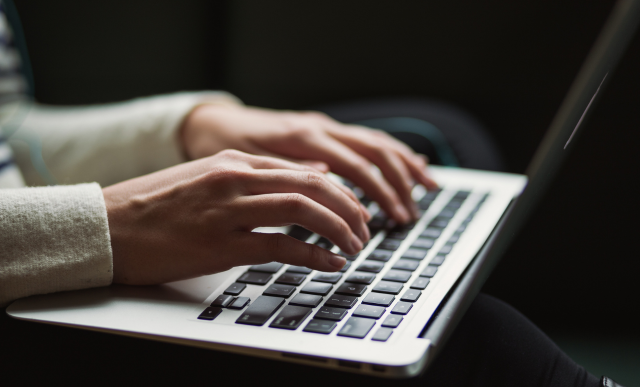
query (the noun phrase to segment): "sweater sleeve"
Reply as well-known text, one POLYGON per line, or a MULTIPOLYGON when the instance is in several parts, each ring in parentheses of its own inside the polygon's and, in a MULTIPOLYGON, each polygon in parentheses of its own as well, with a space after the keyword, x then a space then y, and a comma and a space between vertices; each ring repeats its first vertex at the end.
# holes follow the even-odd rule
POLYGON ((185 161, 178 140, 178 129, 186 116, 196 106, 207 103, 222 104, 239 104, 239 100, 226 92, 190 92, 143 98, 120 103, 82 107, 52 107, 33 105, 18 130, 9 140, 15 154, 15 160, 23 175, 27 185, 42 185, 46 183, 32 165, 33 154, 41 158, 57 184, 71 184, 87 182, 96 182, 105 186, 172 166, 185 161))
POLYGON ((24 296, 110 285, 112 279, 112 255, 106 209, 100 185, 93 183, 70 186, 0 189, 0 306, 24 296))

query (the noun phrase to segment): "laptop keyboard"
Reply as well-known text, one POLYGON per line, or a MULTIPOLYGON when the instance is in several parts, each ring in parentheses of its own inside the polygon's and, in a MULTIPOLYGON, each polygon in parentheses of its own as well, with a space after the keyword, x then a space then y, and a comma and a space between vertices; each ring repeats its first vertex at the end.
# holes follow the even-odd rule
MULTIPOLYGON (((244 310, 234 323, 244 325, 263 326, 275 315, 268 327, 279 329, 296 330, 302 327, 302 331, 315 334, 331 334, 340 321, 346 320, 338 332, 337 336, 364 339, 377 324, 377 329, 370 339, 376 341, 387 341, 406 316, 427 287, 488 195, 484 195, 472 211, 458 225, 454 232, 433 256, 430 252, 460 208, 469 197, 470 191, 457 191, 429 191, 417 202, 422 216, 443 192, 450 198, 438 214, 425 225, 421 224, 419 233, 413 232, 416 225, 398 226, 365 197, 361 201, 377 212, 368 224, 372 237, 368 244, 377 243, 373 250, 365 246, 366 258, 355 263, 362 253, 352 256, 336 251, 347 259, 347 264, 340 272, 332 273, 319 272, 308 268, 275 262, 252 266, 211 303, 197 319, 212 321, 227 309, 244 310), (241 296, 248 286, 264 287, 263 293, 254 300, 241 296), (401 246, 409 236, 412 240, 409 246, 401 246), (432 257, 427 265, 422 263, 429 253, 432 257), (404 251, 398 258, 394 253, 402 247, 404 251), (379 233, 385 237, 376 238, 379 233)), ((330 241, 298 226, 293 226, 288 235, 302 241, 311 242, 326 249, 337 249, 330 241)))

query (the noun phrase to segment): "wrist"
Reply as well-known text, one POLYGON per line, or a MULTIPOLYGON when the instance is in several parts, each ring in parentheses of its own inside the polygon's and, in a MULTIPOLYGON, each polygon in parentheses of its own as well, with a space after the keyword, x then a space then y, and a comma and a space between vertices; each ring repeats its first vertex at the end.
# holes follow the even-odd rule
POLYGON ((237 109, 241 107, 233 104, 204 103, 195 106, 187 115, 183 121, 178 131, 178 136, 182 152, 186 160, 192 160, 208 156, 217 153, 216 146, 216 140, 222 127, 220 123, 222 115, 232 109, 237 109))

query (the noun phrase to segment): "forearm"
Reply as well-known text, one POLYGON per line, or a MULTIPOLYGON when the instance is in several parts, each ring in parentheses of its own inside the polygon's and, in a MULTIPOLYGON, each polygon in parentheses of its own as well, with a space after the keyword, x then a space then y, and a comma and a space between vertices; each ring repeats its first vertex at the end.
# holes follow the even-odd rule
POLYGON ((184 161, 183 151, 178 136, 178 129, 184 119, 196 105, 207 103, 233 104, 239 102, 227 93, 208 92, 204 93, 182 93, 134 100, 115 104, 81 107, 52 107, 33 105, 17 133, 11 138, 16 160, 28 185, 40 185, 44 182, 32 165, 29 152, 41 146, 43 159, 58 184, 70 184, 82 182, 96 181, 104 186, 169 167, 184 161))

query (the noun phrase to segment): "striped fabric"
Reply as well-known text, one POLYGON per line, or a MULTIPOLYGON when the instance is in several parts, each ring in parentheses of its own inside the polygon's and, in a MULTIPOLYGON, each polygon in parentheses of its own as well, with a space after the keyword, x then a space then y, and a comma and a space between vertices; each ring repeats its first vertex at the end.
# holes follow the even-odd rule
POLYGON ((23 99, 27 88, 25 80, 20 71, 21 62, 20 56, 13 43, 13 35, 9 24, 5 15, 5 4, 0 0, 0 130, 0 188, 11 188, 24 187, 25 184, 19 170, 13 161, 12 152, 5 137, 11 135, 17 123, 11 121, 15 114, 12 113, 16 110, 7 107, 23 99))

